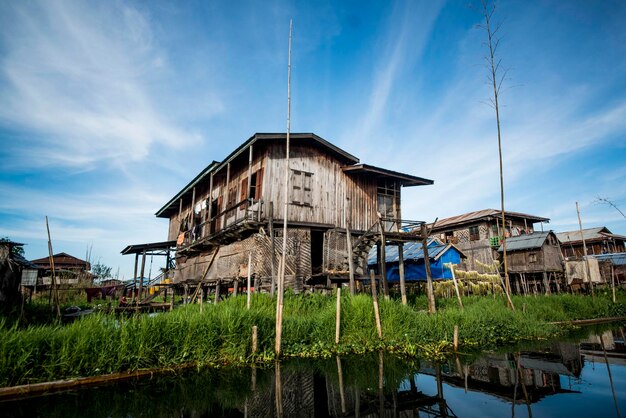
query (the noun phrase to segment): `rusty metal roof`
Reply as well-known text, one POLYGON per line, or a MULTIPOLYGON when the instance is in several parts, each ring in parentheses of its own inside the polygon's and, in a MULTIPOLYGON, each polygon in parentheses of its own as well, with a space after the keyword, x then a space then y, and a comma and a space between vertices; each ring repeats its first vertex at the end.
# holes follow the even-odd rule
MULTIPOLYGON (((583 238, 584 236, 585 241, 602 240, 609 238, 626 241, 626 236, 619 235, 611 233, 606 227, 595 227, 593 228, 587 228, 582 230, 583 238)), ((573 231, 569 231, 557 233, 557 237, 561 243, 572 243, 581 241, 581 234, 580 230, 575 230, 573 231)))
MULTIPOLYGON (((532 234, 527 234, 506 238, 506 243, 507 251, 517 251, 521 250, 541 248, 543 245, 549 234, 553 234, 552 231, 548 231, 544 232, 535 232, 532 234)), ((503 251, 502 244, 498 249, 499 252, 503 251)))
MULTIPOLYGON (((501 211, 494 209, 484 209, 482 210, 476 211, 438 220, 432 232, 436 232, 444 230, 454 226, 473 223, 482 220, 493 220, 501 218, 501 211)), ((541 222, 549 222, 549 218, 517 212, 505 211, 505 218, 508 219, 516 218, 521 219, 526 219, 532 223, 541 222)))

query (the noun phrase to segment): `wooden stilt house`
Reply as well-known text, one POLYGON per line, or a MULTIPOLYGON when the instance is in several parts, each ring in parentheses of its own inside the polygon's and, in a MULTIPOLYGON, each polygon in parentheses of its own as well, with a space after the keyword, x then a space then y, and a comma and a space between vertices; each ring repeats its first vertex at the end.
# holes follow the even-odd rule
MULTIPOLYGON (((560 243, 553 231, 545 231, 511 237, 506 239, 507 250, 508 272, 512 281, 512 285, 518 293, 528 293, 560 291, 560 286, 565 284, 564 279, 564 260, 561 253, 560 243)), ((500 246, 498 250, 501 254, 504 248, 500 246)))
POLYGON ((218 292, 220 285, 226 284, 236 290, 248 275, 248 261, 255 285, 268 288, 278 273, 278 262, 282 254, 283 210, 286 201, 288 208, 288 245, 285 264, 286 284, 299 292, 306 286, 318 284, 327 285, 332 278, 345 277, 348 271, 350 246, 355 273, 362 272, 370 248, 381 240, 402 239, 415 226, 402 220, 400 203, 402 187, 434 184, 431 180, 360 163, 356 157, 314 134, 308 133, 291 134, 289 193, 284 196, 286 134, 255 134, 220 162, 214 161, 158 211, 155 216, 169 219, 169 239, 176 241, 176 283, 212 283, 218 292))

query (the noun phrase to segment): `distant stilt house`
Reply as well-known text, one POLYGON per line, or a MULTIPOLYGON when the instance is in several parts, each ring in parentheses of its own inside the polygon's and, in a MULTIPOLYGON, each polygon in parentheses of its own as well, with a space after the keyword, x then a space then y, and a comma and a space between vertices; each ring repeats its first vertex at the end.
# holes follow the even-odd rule
POLYGON ((625 242, 626 244, 626 236, 611 233, 606 227, 596 227, 583 229, 581 238, 580 230, 561 232, 556 234, 561 244, 562 251, 564 257, 568 258, 573 257, 578 258, 584 255, 582 239, 584 239, 588 255, 595 255, 611 253, 620 253, 626 251, 625 242))
MULTIPOLYGON (((451 263, 458 266, 466 257, 457 247, 450 243, 444 244, 440 240, 431 238, 428 242, 428 252, 432 277, 435 280, 448 279, 452 279, 452 273, 446 264, 451 263)), ((426 276, 425 259, 423 249, 422 242, 408 242, 403 245, 403 257, 405 265, 405 279, 407 282, 426 281, 426 276)), ((399 250, 398 246, 387 246, 386 251, 387 277, 390 282, 399 282, 400 278, 399 269, 399 250)), ((377 270, 378 266, 378 258, 377 249, 374 248, 369 252, 368 263, 369 268, 377 270)))
MULTIPOLYGON (((514 289, 519 293, 551 290, 560 290, 560 286, 564 285, 564 274, 563 259, 558 239, 553 231, 539 232, 511 237, 506 239, 508 272, 514 289)), ((497 252, 502 253, 504 247, 500 246, 497 252)))
POLYGON ((516 212, 505 211, 505 225, 503 226, 501 220, 501 210, 486 209, 438 220, 430 233, 445 243, 455 244, 467 257, 463 267, 467 270, 475 270, 481 272, 488 272, 480 264, 491 265, 499 258, 498 249, 501 243, 501 237, 506 236, 507 238, 534 233, 534 223, 550 222, 548 218, 516 212))
POLYGON ((314 134, 291 134, 288 195, 284 196, 286 134, 255 134, 220 162, 212 162, 156 213, 157 217, 169 219, 169 239, 176 241, 176 266, 175 283, 210 283, 220 286, 224 284, 239 286, 247 276, 249 256, 251 261, 250 271, 257 286, 268 289, 273 277, 277 276, 282 252, 283 212, 287 202, 288 242, 285 266, 286 284, 299 292, 306 286, 317 284, 327 285, 333 278, 345 278, 349 269, 347 232, 351 239, 354 270, 363 273, 369 249, 383 238, 388 242, 416 234, 406 232, 416 227, 401 220, 401 188, 433 184, 432 180, 360 163, 357 158, 314 134))
MULTIPOLYGON (((90 272, 91 266, 89 262, 78 258, 63 252, 53 255, 55 274, 60 285, 74 286, 80 282, 86 284, 92 284, 94 277, 90 272)), ((44 257, 36 260, 31 260, 32 263, 38 266, 42 277, 39 278, 39 285, 48 286, 52 285, 52 265, 49 257, 44 257)))

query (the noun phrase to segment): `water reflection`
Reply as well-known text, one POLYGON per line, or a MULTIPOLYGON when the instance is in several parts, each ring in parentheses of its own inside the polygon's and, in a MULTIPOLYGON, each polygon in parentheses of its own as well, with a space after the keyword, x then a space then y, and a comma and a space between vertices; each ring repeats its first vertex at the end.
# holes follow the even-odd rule
POLYGON ((391 355, 380 353, 357 357, 332 358, 326 361, 291 361, 268 368, 216 370, 188 373, 56 394, 17 401, 0 403, 2 416, 89 417, 172 417, 437 417, 510 416, 517 417, 566 416, 619 416, 626 406, 626 357, 623 328, 590 336, 575 342, 556 342, 520 348, 508 353, 491 353, 474 357, 457 357, 444 364, 403 360, 391 355))

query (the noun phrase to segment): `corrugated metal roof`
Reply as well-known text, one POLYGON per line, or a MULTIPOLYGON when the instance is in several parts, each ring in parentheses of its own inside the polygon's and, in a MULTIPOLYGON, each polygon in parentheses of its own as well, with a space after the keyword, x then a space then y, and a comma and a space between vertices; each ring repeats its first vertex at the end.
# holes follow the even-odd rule
MULTIPOLYGON (((438 220, 433 229, 436 231, 455 225, 467 223, 485 218, 499 218, 501 215, 501 211, 494 209, 485 209, 438 220)), ((549 218, 546 218, 518 212, 505 211, 505 218, 524 218, 534 222, 549 222, 549 218)))
MULTIPOLYGON (((405 242, 403 248, 403 252, 404 260, 411 260, 416 261, 424 258, 422 243, 420 242, 405 242)), ((430 239, 428 243, 428 254, 430 259, 434 259, 451 247, 451 245, 443 244, 438 240, 434 239, 430 239)), ((399 262, 399 253, 397 245, 387 245, 385 248, 385 258, 387 263, 399 262)), ((377 249, 375 245, 370 251, 368 255, 368 265, 375 265, 378 263, 377 256, 377 249)))
MULTIPOLYGON (((540 248, 542 247, 546 239, 551 232, 550 230, 546 232, 536 232, 532 234, 528 234, 511 237, 506 239, 506 243, 507 251, 513 251, 529 249, 540 248)), ((503 251, 502 244, 497 251, 503 251)))
MULTIPOLYGON (((590 240, 602 239, 609 238, 614 238, 620 240, 626 240, 626 237, 619 235, 611 233, 606 227, 596 227, 592 228, 587 228, 582 230, 583 238, 584 236, 585 241, 590 240)), ((557 237, 561 243, 581 242, 581 235, 580 230, 575 230, 573 231, 569 231, 557 233, 557 237)))
POLYGON ((626 265, 626 253, 613 253, 609 254, 596 255, 592 256, 599 260, 611 261, 612 265, 619 266, 626 265))

